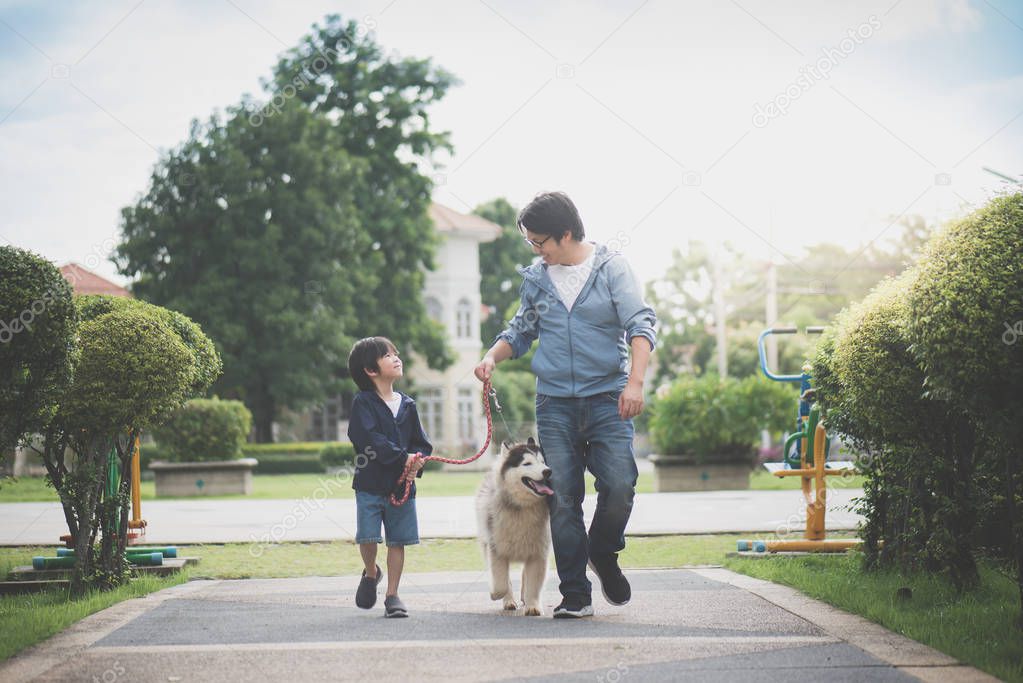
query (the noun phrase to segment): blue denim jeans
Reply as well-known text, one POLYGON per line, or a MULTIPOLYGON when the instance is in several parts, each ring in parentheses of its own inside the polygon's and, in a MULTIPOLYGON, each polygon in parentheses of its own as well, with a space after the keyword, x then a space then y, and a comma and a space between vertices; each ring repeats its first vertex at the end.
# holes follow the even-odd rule
POLYGON ((625 530, 632 509, 638 472, 633 453, 634 426, 631 419, 622 419, 618 414, 619 390, 581 398, 559 398, 538 394, 536 408, 538 435, 547 462, 552 471, 552 482, 555 495, 549 498, 552 539, 562 595, 590 598, 591 585, 586 575, 588 557, 620 552, 625 546, 625 530), (586 468, 594 475, 597 494, 596 509, 588 531, 585 526, 582 508, 585 492, 584 472, 586 468))

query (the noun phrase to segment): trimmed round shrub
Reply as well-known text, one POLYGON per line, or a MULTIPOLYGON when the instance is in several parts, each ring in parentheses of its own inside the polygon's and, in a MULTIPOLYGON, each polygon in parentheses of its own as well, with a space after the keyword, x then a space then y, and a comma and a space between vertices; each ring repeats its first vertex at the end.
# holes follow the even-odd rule
POLYGON ((0 247, 0 457, 28 433, 41 432, 53 417, 58 399, 71 381, 73 365, 76 359, 76 337, 77 317, 69 284, 53 264, 30 252, 12 247, 0 247))
POLYGON ((109 454, 115 450, 122 473, 128 471, 134 438, 141 431, 151 428, 184 401, 194 376, 192 355, 175 332, 158 317, 144 310, 123 308, 81 322, 78 328, 80 354, 72 384, 61 399, 57 413, 46 431, 45 461, 50 479, 60 496, 78 560, 71 576, 71 592, 81 596, 89 587, 110 588, 128 580, 128 565, 124 557, 126 539, 121 532, 127 525, 131 478, 122 477, 116 491, 97 496, 107 473, 109 454), (73 463, 67 460, 66 452, 74 451, 73 463), (91 545, 96 538, 101 539, 98 548, 91 545))
POLYGON ((201 396, 221 374, 223 368, 221 359, 212 340, 203 333, 199 325, 181 313, 136 299, 99 295, 88 295, 75 298, 81 320, 89 320, 112 311, 129 310, 137 310, 159 318, 173 330, 188 349, 193 359, 192 378, 189 389, 189 396, 201 396))
POLYGON ((866 450, 918 442, 920 437, 910 425, 933 405, 921 401, 923 374, 908 349, 910 343, 907 335, 904 293, 914 280, 914 272, 908 271, 902 277, 888 280, 879 285, 861 302, 845 310, 827 330, 812 368, 818 399, 826 412, 829 427, 840 431, 866 450))
POLYGON ((786 385, 755 376, 740 380, 729 377, 723 379, 715 374, 707 374, 699 377, 682 376, 671 385, 667 392, 653 401, 649 426, 652 445, 660 454, 694 455, 700 463, 716 459, 747 459, 753 464, 762 429, 780 433, 789 425, 796 410, 796 392, 786 385))
POLYGON ((1023 433, 1023 421, 1018 419, 1023 405, 1023 289, 1023 193, 999 198, 943 231, 929 243, 919 264, 920 276, 909 293, 912 312, 908 322, 914 342, 913 349, 927 376, 928 391, 962 402, 979 417, 991 416, 1004 421, 1017 434, 1023 433))
POLYGON ((193 376, 192 356, 175 332, 159 318, 141 310, 122 309, 83 321, 79 327, 81 355, 70 391, 64 397, 58 416, 68 431, 110 436, 121 434, 130 430, 149 428, 184 401, 193 376))
MULTIPOLYGON (((123 529, 127 526, 130 495, 130 478, 122 476, 116 490, 103 490, 111 453, 115 454, 122 473, 127 472, 137 435, 156 426, 212 377, 197 368, 197 355, 179 332, 180 322, 168 310, 142 303, 111 303, 111 298, 93 298, 78 305, 77 349, 71 382, 60 393, 55 412, 45 431, 44 460, 51 483, 58 492, 78 559, 71 577, 71 592, 79 596, 91 587, 110 588, 128 580, 123 529)), ((191 343, 213 346, 196 326, 191 343)))
POLYGON ((158 444, 165 449, 174 462, 195 462, 236 459, 242 457, 242 448, 252 427, 252 414, 241 401, 213 399, 192 399, 170 416, 164 424, 155 430, 154 437, 158 444))

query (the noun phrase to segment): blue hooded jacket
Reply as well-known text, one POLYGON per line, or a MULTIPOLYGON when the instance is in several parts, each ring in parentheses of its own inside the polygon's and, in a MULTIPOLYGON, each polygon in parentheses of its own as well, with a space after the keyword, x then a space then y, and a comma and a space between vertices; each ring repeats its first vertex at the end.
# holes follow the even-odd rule
POLYGON ((513 349, 513 359, 526 353, 538 337, 540 342, 530 367, 537 378, 537 393, 555 397, 583 397, 621 390, 627 384, 629 347, 633 338, 640 336, 648 340, 652 350, 656 343, 656 313, 644 302, 638 282, 624 257, 602 245, 595 245, 593 268, 570 311, 562 302, 543 262, 518 270, 524 279, 520 288, 521 303, 517 312, 504 331, 495 339, 506 341, 513 349))
MULTIPOLYGON (((402 399, 396 417, 375 391, 359 391, 354 398, 349 419, 348 436, 356 451, 355 474, 352 485, 352 489, 386 496, 395 491, 398 479, 402 473, 408 454, 418 452, 431 456, 433 448, 421 424, 414 399, 397 391, 402 399)), ((410 497, 415 497, 415 486, 413 482, 410 497)), ((417 477, 424 473, 420 470, 417 477)))

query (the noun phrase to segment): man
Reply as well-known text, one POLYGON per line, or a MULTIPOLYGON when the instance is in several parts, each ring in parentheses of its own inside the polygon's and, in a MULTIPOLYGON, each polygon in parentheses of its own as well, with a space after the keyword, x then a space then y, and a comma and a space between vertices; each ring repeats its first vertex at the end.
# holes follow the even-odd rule
POLYGON ((617 555, 625 546, 625 528, 631 512, 638 473, 633 452, 633 418, 643 410, 643 378, 655 341, 655 313, 643 300, 638 283, 623 256, 586 240, 584 228, 576 207, 564 193, 542 193, 520 212, 517 225, 540 261, 522 270, 521 303, 515 316, 474 370, 479 380, 490 379, 498 362, 525 354, 538 337, 540 341, 531 366, 537 378, 536 418, 541 446, 551 470, 555 496, 550 498, 551 530, 562 600, 552 615, 557 619, 592 616, 591 585, 586 575, 587 564, 595 571, 607 602, 624 606, 631 598, 631 587, 618 566, 617 555), (595 476, 598 495, 596 509, 588 534, 583 520, 584 468, 595 476))

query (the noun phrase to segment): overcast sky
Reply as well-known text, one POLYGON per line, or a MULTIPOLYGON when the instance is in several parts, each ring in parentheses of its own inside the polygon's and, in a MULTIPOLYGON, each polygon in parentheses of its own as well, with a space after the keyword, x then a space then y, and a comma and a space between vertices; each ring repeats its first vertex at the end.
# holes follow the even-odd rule
POLYGON ((276 57, 329 12, 359 20, 388 51, 432 59, 463 81, 433 112, 433 125, 451 131, 456 153, 436 173, 435 200, 462 212, 499 195, 522 207, 540 189, 562 189, 574 197, 592 239, 620 243, 644 281, 663 273, 673 248, 691 239, 729 240, 758 258, 794 256, 807 242, 834 241, 852 247, 897 233, 892 220, 907 212, 938 221, 964 212, 1006 186, 982 167, 1023 177, 1023 3, 1013 0, 884 0, 880 2, 607 0, 592 2, 484 0, 334 2, 275 2, 251 0, 176 2, 164 0, 43 3, 0 1, 0 242, 29 248, 61 264, 74 260, 122 283, 106 258, 118 237, 119 210, 143 193, 157 156, 185 139, 190 121, 235 103, 246 91, 263 98, 258 79, 268 76, 276 57))

